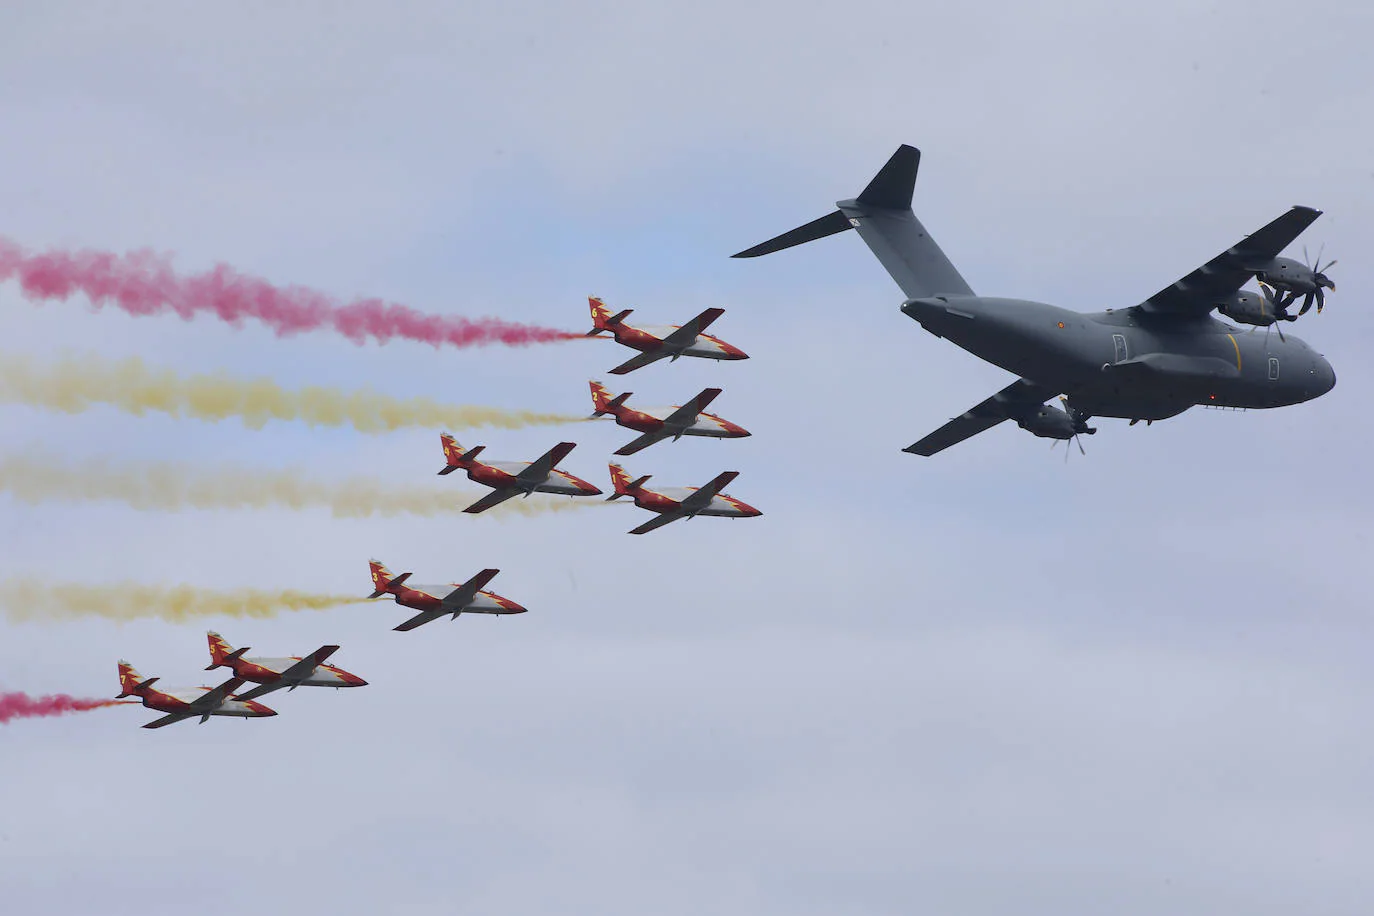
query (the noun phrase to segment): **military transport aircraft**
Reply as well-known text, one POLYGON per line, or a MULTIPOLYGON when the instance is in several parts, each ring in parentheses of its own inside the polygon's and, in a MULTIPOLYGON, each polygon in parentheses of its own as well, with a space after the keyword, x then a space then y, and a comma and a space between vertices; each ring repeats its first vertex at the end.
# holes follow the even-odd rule
POLYGON ((590 385, 594 408, 592 419, 608 414, 613 415, 617 424, 644 433, 613 453, 622 456, 630 455, 669 437, 675 441, 684 435, 723 438, 747 437, 751 434, 742 427, 714 415, 702 412, 722 391, 717 388, 706 388, 686 405, 663 408, 630 408, 623 405, 633 392, 626 392, 613 397, 603 385, 591 380, 590 385))
POLYGON ((927 457, 1010 418, 1036 435, 1065 440, 1092 430, 1086 424, 1093 415, 1151 422, 1177 415, 1195 405, 1241 408, 1274 408, 1311 400, 1333 389, 1336 375, 1328 362, 1304 342, 1291 336, 1248 333, 1209 316, 1213 309, 1243 324, 1261 327, 1292 318, 1283 310, 1297 294, 1316 295, 1320 308, 1322 287, 1335 289, 1319 262, 1312 268, 1278 256, 1321 212, 1298 205, 1138 305, 1086 314, 1031 301, 977 296, 914 215, 911 204, 920 158, 919 150, 903 144, 857 198, 838 202, 836 211, 737 254, 736 258, 756 257, 855 228, 907 297, 900 309, 932 333, 1020 377, 1012 384, 904 450, 927 457), (1264 298, 1241 288, 1254 277, 1290 295, 1277 301, 1266 288, 1264 298), (1043 406, 1047 398, 1066 394, 1069 411, 1043 406))
POLYGON ((455 621, 461 612, 500 615, 525 613, 527 609, 518 604, 492 592, 481 590, 499 573, 499 569, 485 569, 464 584, 436 585, 403 584, 412 574, 408 572, 394 577, 382 563, 374 559, 369 561, 374 591, 368 598, 375 599, 390 594, 397 604, 422 612, 394 628, 398 631, 408 631, 450 613, 455 621))
POLYGON ((614 490, 608 501, 624 496, 631 496, 636 506, 659 513, 657 517, 629 531, 630 534, 641 535, 674 521, 699 515, 739 518, 761 516, 760 511, 737 499, 720 492, 739 475, 737 471, 731 471, 722 473, 702 487, 669 488, 650 490, 643 486, 651 474, 632 480, 619 464, 609 464, 614 490))
POLYGON ((244 683, 243 679, 235 677, 214 688, 202 686, 165 691, 151 688, 159 677, 144 680, 129 662, 120 659, 118 666, 121 691, 116 698, 138 696, 144 706, 168 714, 141 727, 158 728, 199 715, 202 725, 212 716, 253 717, 265 717, 278 715, 275 711, 257 702, 235 697, 232 692, 244 683))
POLYGON ((697 357, 718 360, 740 360, 749 358, 743 351, 715 337, 700 333, 724 313, 724 308, 709 308, 684 325, 678 326, 634 328, 623 322, 633 310, 627 309, 613 315, 600 298, 589 297, 593 328, 586 336, 596 336, 604 331, 610 331, 618 343, 640 351, 640 354, 611 370, 610 374, 623 375, 664 358, 675 360, 682 356, 697 357))
POLYGON ((441 433, 441 442, 447 464, 437 473, 444 476, 462 468, 472 481, 494 488, 492 492, 464 509, 466 513, 480 513, 518 495, 527 496, 535 491, 572 496, 591 496, 601 494, 601 490, 589 483, 563 471, 555 469, 556 464, 575 448, 575 443, 562 442, 534 462, 478 462, 476 457, 486 446, 478 446, 465 451, 449 433, 441 433))
POLYGON ((365 686, 367 681, 336 667, 324 664, 325 660, 338 650, 340 646, 324 646, 308 656, 275 658, 255 657, 243 657, 249 648, 233 649, 217 632, 209 631, 207 635, 212 663, 205 670, 210 671, 222 666, 231 668, 235 677, 258 684, 256 688, 238 696, 238 700, 249 701, 282 688, 291 691, 301 686, 318 686, 335 688, 365 686))

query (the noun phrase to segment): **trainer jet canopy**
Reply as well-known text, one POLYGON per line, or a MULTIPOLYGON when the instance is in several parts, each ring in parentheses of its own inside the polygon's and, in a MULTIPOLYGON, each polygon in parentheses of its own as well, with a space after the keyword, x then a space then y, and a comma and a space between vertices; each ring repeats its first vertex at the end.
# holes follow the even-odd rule
POLYGON ((482 589, 499 573, 499 569, 485 569, 463 584, 438 585, 406 584, 412 573, 407 572, 394 577, 381 562, 374 560, 369 561, 374 590, 369 599, 392 595, 396 604, 422 612, 394 628, 398 631, 407 631, 447 615, 455 619, 462 613, 473 613, 499 615, 526 613, 527 609, 509 599, 482 589))
POLYGON ((722 391, 717 388, 706 388, 686 405, 663 408, 631 408, 624 405, 633 392, 627 392, 614 396, 600 383, 593 380, 590 384, 594 408, 591 418, 611 414, 618 425, 641 432, 642 435, 613 453, 620 456, 630 455, 667 438, 678 439, 683 436, 726 438, 748 437, 750 433, 740 426, 703 411, 722 391))
POLYGON ((730 471, 722 473, 702 487, 685 487, 650 490, 643 485, 652 475, 646 475, 632 480, 620 465, 610 464, 610 469, 614 490, 608 501, 629 495, 638 507, 659 513, 657 517, 631 530, 630 534, 642 535, 674 521, 699 515, 737 518, 761 516, 761 511, 721 491, 738 476, 738 472, 730 471))
POLYGON ((725 312, 722 308, 709 308, 682 326, 647 326, 636 328, 625 324, 624 319, 634 311, 629 308, 613 315, 600 298, 589 297, 593 326, 586 336, 596 336, 604 331, 610 331, 616 342, 642 352, 609 372, 620 376, 665 358, 675 360, 683 356, 720 360, 739 360, 749 358, 743 351, 713 336, 701 333, 725 312))
POLYGON ((1086 423, 1094 416, 1152 422, 1179 414, 1191 407, 1274 408, 1313 400, 1334 388, 1335 374, 1329 363, 1304 342, 1292 336, 1253 333, 1253 328, 1293 319, 1284 310, 1299 295, 1304 295, 1304 313, 1314 298, 1320 311, 1324 290, 1335 288, 1319 261, 1312 268, 1278 256, 1321 212, 1297 205, 1180 279, 1133 306, 1085 314, 1034 301, 977 296, 916 217, 911 205, 920 159, 920 150, 903 144, 857 198, 839 201, 834 212, 737 254, 736 258, 754 258, 854 228, 907 297, 900 309, 929 332, 1019 376, 1015 382, 904 450, 927 457, 1009 419, 1036 435, 1064 440, 1095 431, 1086 423), (1210 316, 1213 309, 1252 328, 1251 334, 1210 316), (1066 411, 1043 403, 1057 395, 1067 395, 1066 411), (1264 297, 1241 288, 1254 278, 1261 281, 1264 297), (1277 300, 1270 286, 1283 292, 1277 300))
POLYGON ((475 459, 486 446, 478 446, 466 451, 446 432, 440 436, 447 465, 437 473, 444 476, 462 468, 470 480, 492 488, 493 492, 464 509, 468 513, 480 513, 518 495, 529 496, 533 491, 572 496, 592 496, 602 494, 600 488, 556 468, 556 464, 576 447, 575 443, 562 442, 533 462, 480 462, 475 459))
POLYGON ((212 664, 204 670, 213 670, 219 667, 229 667, 237 678, 259 684, 255 688, 239 696, 240 700, 252 700, 279 689, 286 688, 291 691, 301 686, 315 686, 336 688, 366 686, 366 681, 337 667, 323 664, 340 646, 324 646, 308 656, 275 658, 263 657, 245 657, 248 647, 233 649, 217 632, 211 631, 207 634, 212 664))
POLYGON ((121 691, 116 698, 138 696, 145 707, 168 714, 142 726, 146 728, 159 728, 190 718, 199 717, 202 725, 212 716, 226 716, 246 718, 276 716, 275 711, 259 703, 234 696, 233 692, 246 681, 236 676, 213 688, 204 686, 166 690, 154 689, 152 685, 161 678, 156 677, 144 679, 129 662, 120 659, 118 666, 121 691))

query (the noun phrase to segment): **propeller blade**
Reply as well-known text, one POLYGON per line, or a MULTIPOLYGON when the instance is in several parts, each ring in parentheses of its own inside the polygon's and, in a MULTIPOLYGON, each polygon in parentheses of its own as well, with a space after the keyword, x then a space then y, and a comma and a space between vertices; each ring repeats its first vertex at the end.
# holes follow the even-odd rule
POLYGON ((1324 296, 1323 289, 1319 286, 1315 291, 1317 306, 1317 313, 1320 314, 1324 307, 1324 296))
POLYGON ((1086 453, 1081 443, 1081 439, 1079 436, 1075 436, 1074 441, 1078 446, 1081 454, 1086 455, 1086 453))
POLYGON ((1298 314, 1300 316, 1305 315, 1311 306, 1314 298, 1314 293, 1310 292, 1307 292, 1304 297, 1303 304, 1298 314))
POLYGON ((1312 263, 1309 257, 1307 247, 1304 243, 1303 250, 1303 259, 1304 265, 1309 266, 1309 270, 1312 263))

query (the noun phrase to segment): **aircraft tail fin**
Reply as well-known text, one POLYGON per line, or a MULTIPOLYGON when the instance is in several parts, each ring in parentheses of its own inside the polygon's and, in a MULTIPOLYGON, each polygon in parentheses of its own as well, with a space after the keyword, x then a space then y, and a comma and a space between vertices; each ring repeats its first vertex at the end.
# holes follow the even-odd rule
POLYGON ((115 698, 122 698, 134 695, 141 695, 144 690, 159 678, 155 677, 145 680, 129 662, 121 659, 118 663, 118 671, 121 691, 115 698))
POLYGON ((212 663, 204 669, 210 671, 222 666, 233 668, 233 662, 242 657, 244 653, 248 651, 248 647, 234 649, 217 632, 209 631, 207 637, 212 663))
POLYGON ((593 324, 592 330, 588 332, 586 336, 595 336, 604 331, 614 331, 633 310, 627 309, 612 315, 609 309, 599 297, 589 297, 589 302, 593 324))
POLYGON ((613 493, 606 501, 612 501, 622 496, 628 496, 632 495, 641 488, 651 475, 646 475, 632 480, 622 466, 612 463, 609 467, 613 485, 613 493))
POLYGON ((411 576, 410 572, 403 573, 396 577, 380 562, 374 559, 369 561, 370 572, 374 588, 373 593, 367 598, 375 599, 387 594, 391 587, 400 585, 411 576))
POLYGON ((484 450, 485 446, 478 446, 466 451, 456 441, 451 434, 444 432, 441 436, 441 442, 446 462, 446 466, 437 473, 441 475, 446 475, 472 462, 480 452, 484 450))
POLYGON ((590 385, 594 408, 592 415, 593 418, 608 414, 615 414, 619 409, 633 392, 626 392, 612 397, 608 389, 599 382, 591 381, 590 385))
POLYGON ((838 202, 834 212, 734 255, 737 259, 757 257, 855 228, 908 298, 924 298, 940 295, 971 296, 973 291, 913 213, 911 205, 920 159, 920 150, 903 144, 856 198, 838 202))

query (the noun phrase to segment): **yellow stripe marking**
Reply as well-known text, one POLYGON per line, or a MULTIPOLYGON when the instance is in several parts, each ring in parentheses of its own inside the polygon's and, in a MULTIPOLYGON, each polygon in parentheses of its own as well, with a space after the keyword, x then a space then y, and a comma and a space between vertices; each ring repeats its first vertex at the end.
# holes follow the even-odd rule
POLYGON ((1230 338, 1236 353, 1237 369, 1241 372, 1241 356, 1237 341, 1233 335, 1229 334, 1227 336, 1230 338))

